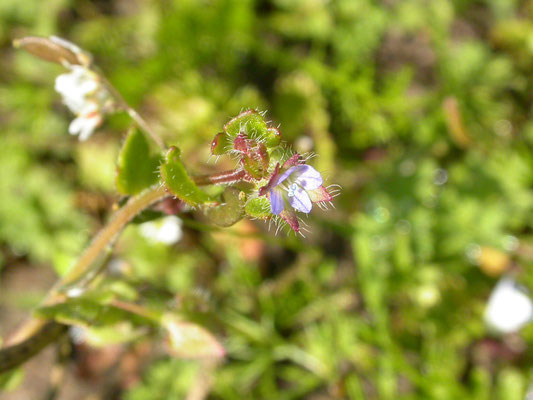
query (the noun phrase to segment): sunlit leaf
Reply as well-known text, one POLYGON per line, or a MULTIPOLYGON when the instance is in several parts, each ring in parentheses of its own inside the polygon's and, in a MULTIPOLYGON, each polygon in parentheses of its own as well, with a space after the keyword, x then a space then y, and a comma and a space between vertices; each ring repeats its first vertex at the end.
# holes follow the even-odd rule
POLYGON ((152 154, 150 144, 144 134, 139 129, 132 129, 128 135, 120 152, 118 160, 118 171, 116 180, 117 190, 123 194, 133 195, 158 182, 158 168, 160 161, 159 155, 152 154))
POLYGON ((179 150, 175 147, 171 147, 167 153, 166 160, 160 167, 161 177, 168 190, 178 198, 194 206, 213 201, 207 194, 197 187, 188 174, 182 163, 179 150))

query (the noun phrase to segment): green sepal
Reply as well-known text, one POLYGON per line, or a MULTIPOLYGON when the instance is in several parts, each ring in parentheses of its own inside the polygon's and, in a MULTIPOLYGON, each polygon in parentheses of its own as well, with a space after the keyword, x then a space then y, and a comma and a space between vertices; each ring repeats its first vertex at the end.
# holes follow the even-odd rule
POLYGON ((265 146, 263 143, 259 143, 256 148, 243 155, 242 161, 242 165, 245 170, 249 175, 255 179, 261 179, 265 177, 268 173, 269 160, 269 156, 265 146))
POLYGON ((232 143, 228 136, 225 133, 221 132, 216 135, 211 144, 211 151, 213 155, 222 155, 226 153, 232 146, 232 143))
POLYGON ((263 116, 254 110, 247 110, 230 120, 224 127, 224 132, 232 139, 236 138, 239 133, 242 132, 246 134, 247 138, 252 139, 261 138, 265 138, 267 134, 267 125, 263 116))
POLYGON ((228 227, 234 224, 243 218, 244 214, 244 208, 245 194, 238 189, 231 187, 227 187, 222 195, 224 203, 220 205, 208 208, 205 212, 206 215, 211 222, 219 226, 228 227))
POLYGON ((248 216, 252 218, 263 219, 269 219, 272 215, 270 202, 268 198, 267 199, 265 196, 253 198, 248 201, 245 206, 245 212, 248 216))
POLYGON ((117 170, 116 185, 119 192, 126 195, 134 195, 151 186, 158 182, 158 168, 162 158, 157 154, 153 154, 149 142, 143 133, 138 129, 132 129, 129 133, 119 153, 117 170))
POLYGON ((168 151, 166 157, 166 161, 161 165, 160 170, 162 180, 168 190, 178 198, 186 202, 191 205, 195 206, 214 201, 207 195, 207 194, 197 187, 197 186, 190 177, 182 163, 179 149, 173 146, 168 151))
POLYGON ((279 129, 273 127, 268 129, 266 133, 265 144, 267 148, 273 148, 279 146, 281 142, 281 133, 279 129))

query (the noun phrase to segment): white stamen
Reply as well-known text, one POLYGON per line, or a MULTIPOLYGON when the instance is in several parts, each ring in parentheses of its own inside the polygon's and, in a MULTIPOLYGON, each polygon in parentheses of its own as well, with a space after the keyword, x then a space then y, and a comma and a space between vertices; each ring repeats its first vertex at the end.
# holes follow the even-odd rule
POLYGON ((298 188, 298 185, 295 183, 294 183, 290 185, 287 191, 288 193, 287 192, 288 197, 292 197, 295 196, 295 192, 298 188))

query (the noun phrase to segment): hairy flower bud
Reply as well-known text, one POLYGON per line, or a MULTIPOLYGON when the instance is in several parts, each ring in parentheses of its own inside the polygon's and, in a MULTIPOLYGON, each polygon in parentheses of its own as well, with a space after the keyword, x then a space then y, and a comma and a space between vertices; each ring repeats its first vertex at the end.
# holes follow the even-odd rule
POLYGON ((268 127, 267 123, 264 118, 264 113, 260 113, 255 110, 246 110, 226 123, 222 132, 216 135, 211 146, 212 155, 232 154, 236 152, 250 156, 250 152, 254 151, 261 144, 268 150, 277 147, 281 142, 281 136, 278 128, 268 127))
POLYGON ((228 154, 238 159, 240 169, 244 174, 244 180, 256 190, 248 193, 248 198, 243 211, 252 218, 263 219, 272 219, 277 222, 286 222, 294 232, 300 232, 300 221, 297 216, 296 212, 308 214, 316 203, 320 208, 327 208, 338 191, 335 186, 323 187, 324 180, 321 174, 311 166, 306 164, 308 157, 293 153, 281 143, 281 134, 278 128, 269 127, 264 118, 264 114, 253 110, 247 110, 230 120, 224 127, 223 131, 215 136, 211 146, 212 154, 217 155, 228 154))
POLYGON ((48 37, 50 38, 29 36, 27 37, 16 39, 13 42, 14 47, 22 49, 43 60, 60 64, 66 67, 74 65, 79 65, 87 67, 92 63, 92 59, 91 55, 74 44, 64 39, 54 36, 48 37))

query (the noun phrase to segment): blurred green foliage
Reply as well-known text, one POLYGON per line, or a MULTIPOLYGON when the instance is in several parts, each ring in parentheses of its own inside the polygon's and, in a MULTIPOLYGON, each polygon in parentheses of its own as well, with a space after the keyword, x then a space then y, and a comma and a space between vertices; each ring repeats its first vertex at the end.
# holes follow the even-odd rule
MULTIPOLYGON (((115 160, 129 124, 125 115, 114 116, 88 142, 80 143, 66 133, 70 116, 53 90, 53 80, 62 69, 10 49, 11 39, 26 35, 59 35, 94 53, 97 64, 130 103, 140 110, 169 143, 179 143, 184 163, 194 172, 206 172, 210 141, 228 119, 247 107, 263 109, 298 151, 317 151, 316 165, 343 188, 334 211, 314 213, 309 220, 311 232, 304 241, 268 233, 264 224, 241 223, 229 231, 210 228, 185 213, 185 238, 173 247, 150 243, 133 226, 127 229, 114 252, 130 265, 129 283, 149 282, 153 291, 176 295, 181 299, 179 311, 204 324, 221 339, 229 355, 213 376, 212 399, 315 399, 523 399, 533 360, 533 328, 527 327, 516 340, 522 343, 511 358, 482 346, 488 335, 482 320, 485 301, 497 279, 490 268, 495 262, 482 254, 502 254, 519 266, 520 280, 533 289, 531 246, 533 242, 533 125, 531 121, 533 50, 533 1, 406 0, 390 1, 354 0, 100 0, 4 0, 0 2, 0 120, 2 124, 0 154, 0 256, 6 269, 13 258, 54 266, 59 273, 66 268, 101 225, 107 209, 118 197, 113 188, 115 160)), ((124 395, 128 400, 184 398, 200 364, 162 356, 145 369, 143 381, 124 395)), ((233 167, 221 161, 215 168, 233 167)), ((497 348, 508 346, 498 337, 497 348)))

